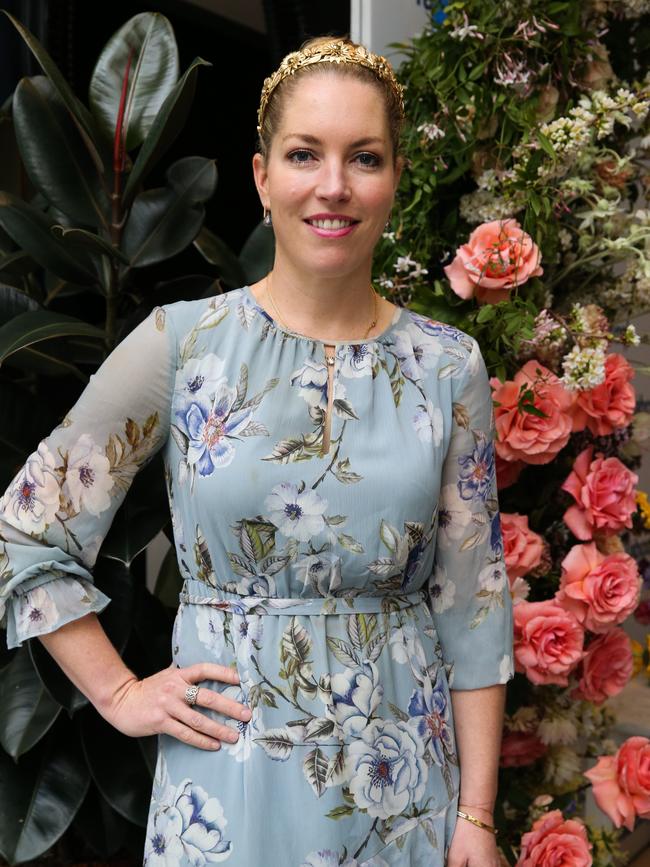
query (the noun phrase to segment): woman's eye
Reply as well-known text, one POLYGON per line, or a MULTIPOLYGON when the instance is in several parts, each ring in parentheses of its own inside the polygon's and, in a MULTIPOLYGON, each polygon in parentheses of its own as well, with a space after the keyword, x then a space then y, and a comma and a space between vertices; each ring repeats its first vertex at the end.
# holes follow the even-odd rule
POLYGON ((313 157, 310 151, 302 149, 291 152, 288 157, 292 162, 301 164, 302 163, 306 163, 313 157))
POLYGON ((375 167, 380 164, 380 160, 378 156, 374 154, 367 152, 359 153, 356 158, 361 165, 368 167, 375 167))

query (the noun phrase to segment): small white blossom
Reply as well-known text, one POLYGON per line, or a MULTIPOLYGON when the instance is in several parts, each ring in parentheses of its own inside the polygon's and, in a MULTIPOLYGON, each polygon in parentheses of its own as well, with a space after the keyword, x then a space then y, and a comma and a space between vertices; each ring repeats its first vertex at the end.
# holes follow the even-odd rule
POLYGON ((480 40, 484 40, 484 35, 479 30, 478 25, 470 25, 466 12, 463 12, 464 21, 464 25, 460 26, 457 25, 454 29, 450 31, 449 36, 460 41, 464 41, 465 38, 474 38, 480 40))
POLYGON ((582 347, 575 345, 567 354, 562 362, 563 372, 562 381, 566 388, 572 391, 591 389, 602 383, 606 379, 605 364, 605 350, 603 346, 591 347, 582 347))
POLYGON ((626 345, 636 346, 640 344, 640 337, 636 331, 635 325, 631 324, 627 326, 624 335, 624 341, 626 345))
POLYGON ((431 142, 445 137, 445 132, 440 127, 433 123, 423 123, 417 127, 417 131, 423 133, 431 142))

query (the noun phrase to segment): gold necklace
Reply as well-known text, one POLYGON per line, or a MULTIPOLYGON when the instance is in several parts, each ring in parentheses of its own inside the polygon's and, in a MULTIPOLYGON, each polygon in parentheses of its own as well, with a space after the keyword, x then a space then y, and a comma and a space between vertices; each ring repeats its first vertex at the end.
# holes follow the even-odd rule
MULTIPOLYGON (((280 324, 285 331, 293 331, 284 322, 279 312, 271 291, 271 272, 269 272, 266 277, 266 290, 277 318, 280 324)), ((368 336, 369 332, 377 325, 377 317, 378 295, 371 283, 370 288, 373 295, 373 318, 363 336, 365 340, 368 336)), ((327 341, 323 341, 322 342, 327 343, 327 341)))

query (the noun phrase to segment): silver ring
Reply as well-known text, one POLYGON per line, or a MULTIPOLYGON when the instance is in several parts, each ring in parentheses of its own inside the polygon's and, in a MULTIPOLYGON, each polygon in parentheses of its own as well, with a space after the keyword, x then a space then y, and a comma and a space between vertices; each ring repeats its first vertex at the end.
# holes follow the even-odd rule
POLYGON ((197 699, 199 688, 197 685, 191 685, 186 688, 185 694, 185 700, 187 704, 191 707, 197 703, 197 699))

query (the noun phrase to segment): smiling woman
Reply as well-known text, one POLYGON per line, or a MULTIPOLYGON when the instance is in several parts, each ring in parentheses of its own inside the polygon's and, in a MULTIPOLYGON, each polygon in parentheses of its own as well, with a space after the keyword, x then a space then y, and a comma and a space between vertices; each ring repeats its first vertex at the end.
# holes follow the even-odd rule
POLYGON ((37 636, 112 724, 129 735, 161 734, 145 854, 148 867, 187 867, 222 861, 245 867, 498 867, 492 824, 504 685, 512 676, 512 606, 506 577, 494 473, 493 414, 486 368, 475 341, 463 332, 393 304, 376 293, 370 281, 372 255, 391 208, 402 165, 397 145, 403 97, 387 61, 346 40, 317 40, 287 58, 263 88, 259 115, 260 151, 253 157, 254 182, 277 235, 274 268, 261 282, 216 297, 159 308, 112 353, 63 423, 29 459, 0 504, 9 579, 5 586, 12 643, 37 636), (95 615, 109 601, 93 587, 89 567, 133 475, 158 448, 163 450, 178 562, 184 579, 174 630, 172 667, 138 682, 102 634, 95 615))

